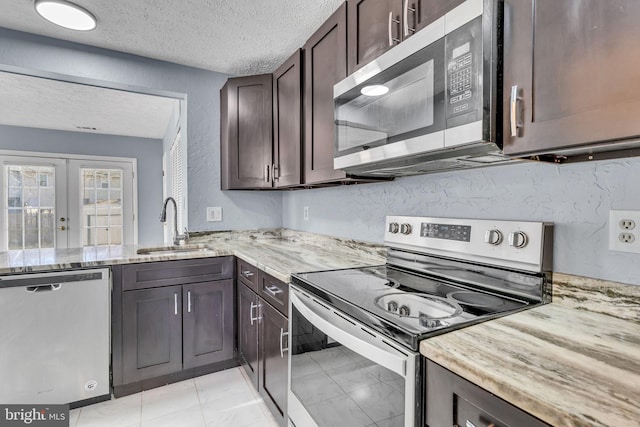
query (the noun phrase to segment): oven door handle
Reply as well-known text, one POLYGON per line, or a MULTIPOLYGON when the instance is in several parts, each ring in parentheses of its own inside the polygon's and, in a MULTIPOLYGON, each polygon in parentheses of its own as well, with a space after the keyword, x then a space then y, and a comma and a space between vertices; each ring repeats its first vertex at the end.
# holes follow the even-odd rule
POLYGON ((296 289, 291 288, 290 298, 291 302, 303 317, 307 319, 310 323, 332 338, 353 351, 405 378, 407 374, 406 367, 408 355, 401 352, 385 342, 380 337, 365 330, 361 326, 346 319, 332 310, 320 305, 314 299, 303 294, 296 289))

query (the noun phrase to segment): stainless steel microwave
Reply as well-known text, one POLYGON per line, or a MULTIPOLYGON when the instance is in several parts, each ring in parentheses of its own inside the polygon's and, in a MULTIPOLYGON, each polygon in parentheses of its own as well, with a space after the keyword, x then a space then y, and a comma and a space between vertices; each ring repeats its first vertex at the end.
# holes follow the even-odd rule
POLYGON ((507 162, 512 160, 502 155, 501 132, 501 115, 500 48, 503 5, 501 0, 468 0, 334 86, 335 126, 335 148, 334 167, 356 176, 398 176, 474 167, 507 162))

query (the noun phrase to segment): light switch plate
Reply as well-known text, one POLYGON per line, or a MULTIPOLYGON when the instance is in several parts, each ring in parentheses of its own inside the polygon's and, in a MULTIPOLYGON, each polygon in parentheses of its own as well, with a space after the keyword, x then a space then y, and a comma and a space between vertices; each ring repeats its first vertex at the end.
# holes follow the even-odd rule
POLYGON ((207 207, 207 222, 218 222, 222 221, 222 208, 220 207, 207 207))

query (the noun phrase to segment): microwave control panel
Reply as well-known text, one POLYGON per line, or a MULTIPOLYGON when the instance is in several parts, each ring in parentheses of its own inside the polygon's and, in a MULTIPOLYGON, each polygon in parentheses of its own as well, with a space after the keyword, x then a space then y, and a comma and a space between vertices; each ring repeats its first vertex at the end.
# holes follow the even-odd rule
POLYGON ((447 92, 447 120, 457 117, 455 125, 476 121, 480 119, 481 97, 481 89, 480 80, 482 76, 482 18, 479 17, 446 36, 447 92))

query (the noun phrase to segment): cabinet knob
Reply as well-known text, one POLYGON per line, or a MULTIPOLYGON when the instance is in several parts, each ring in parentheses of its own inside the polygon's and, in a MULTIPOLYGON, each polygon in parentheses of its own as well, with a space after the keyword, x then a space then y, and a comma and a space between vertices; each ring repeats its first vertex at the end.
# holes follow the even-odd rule
POLYGON ((65 226, 61 226, 57 228, 60 229, 58 230, 65 231, 66 229, 66 227, 65 226))

